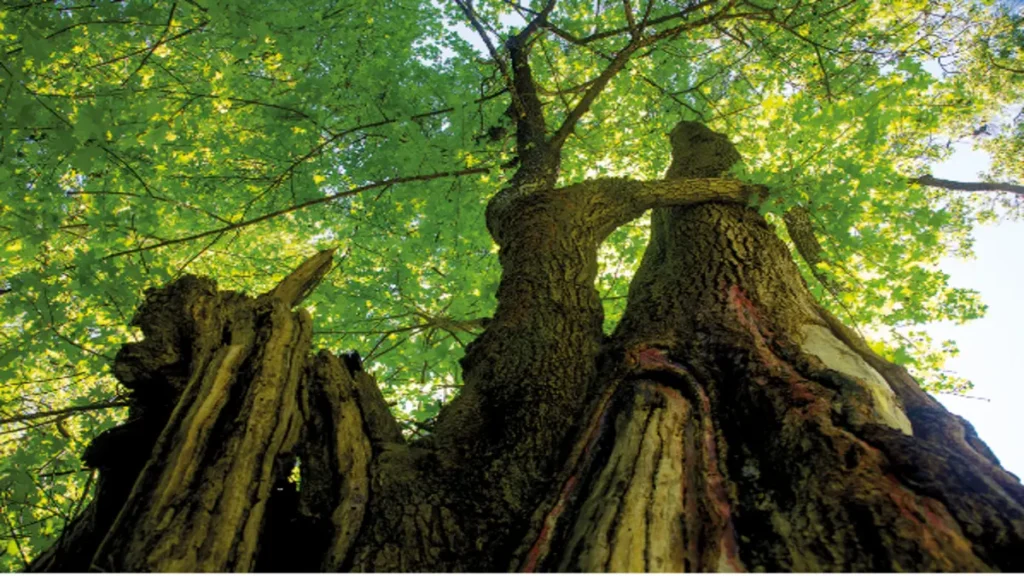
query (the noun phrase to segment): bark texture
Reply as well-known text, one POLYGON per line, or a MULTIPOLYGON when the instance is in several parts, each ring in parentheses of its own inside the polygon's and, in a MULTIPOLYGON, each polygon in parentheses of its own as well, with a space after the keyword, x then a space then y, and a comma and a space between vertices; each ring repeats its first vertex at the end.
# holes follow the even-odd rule
POLYGON ((727 139, 697 124, 682 123, 672 132, 673 163, 664 181, 598 180, 558 189, 545 185, 502 192, 488 208, 488 226, 499 246, 503 272, 495 315, 463 359, 465 390, 440 414, 433 436, 407 444, 357 354, 310 353, 310 318, 296 306, 330 267, 331 253, 315 255, 269 293, 256 298, 218 290, 212 281, 187 277, 150 294, 135 318, 146 338, 118 353, 114 374, 133 392, 129 421, 94 440, 85 461, 101 471, 97 497, 54 546, 32 563, 33 570, 236 571, 505 571, 695 571, 1024 570, 1024 491, 966 424, 929 398, 903 369, 886 362, 814 302, 785 246, 746 200, 761 191, 724 176, 740 157, 727 139), (617 227, 653 208, 651 241, 631 288, 626 313, 613 335, 602 334, 602 307, 594 285, 599 244, 617 227), (299 485, 286 480, 296 463, 302 472, 299 485))
POLYGON ((344 554, 351 544, 367 499, 367 471, 370 448, 358 403, 384 402, 380 398, 358 399, 352 375, 326 353, 307 363, 311 323, 307 312, 291 310, 330 267, 332 253, 323 252, 305 263, 271 292, 258 298, 217 290, 214 282, 189 276, 150 294, 135 318, 145 337, 141 343, 125 345, 115 360, 115 376, 133 392, 129 421, 97 437, 84 455, 86 463, 101 470, 97 497, 54 546, 33 563, 32 570, 65 571, 250 571, 258 567, 257 556, 273 566, 275 548, 290 555, 301 550, 326 551, 326 559, 344 554), (288 511, 287 476, 298 452, 307 457, 306 488, 302 494, 305 516, 288 511), (306 532, 320 536, 314 543, 288 536, 298 549, 261 538, 297 521, 306 532), (301 436, 304 441, 302 451, 294 450, 301 436))

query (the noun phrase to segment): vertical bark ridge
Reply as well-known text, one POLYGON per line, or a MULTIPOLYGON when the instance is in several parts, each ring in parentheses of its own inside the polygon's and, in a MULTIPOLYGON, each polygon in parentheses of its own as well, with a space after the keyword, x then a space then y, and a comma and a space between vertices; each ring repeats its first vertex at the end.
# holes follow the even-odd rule
POLYGON ((711 402, 700 384, 684 366, 669 359, 661 349, 647 348, 632 351, 625 363, 629 372, 614 378, 590 412, 585 434, 581 435, 559 480, 560 490, 539 507, 533 517, 533 527, 520 547, 514 568, 521 571, 644 571, 671 572, 715 570, 738 571, 743 569, 736 544, 730 500, 719 454, 719 440, 709 411, 711 402))

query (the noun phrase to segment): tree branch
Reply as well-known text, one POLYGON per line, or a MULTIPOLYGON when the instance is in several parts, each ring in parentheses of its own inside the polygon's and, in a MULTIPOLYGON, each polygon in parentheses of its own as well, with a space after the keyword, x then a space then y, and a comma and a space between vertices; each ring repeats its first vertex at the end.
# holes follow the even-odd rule
POLYGON ((590 109, 597 97, 604 89, 613 77, 624 68, 630 57, 641 45, 639 33, 627 46, 617 53, 610 63, 590 85, 576 106, 572 109, 551 139, 550 147, 555 151, 560 151, 569 135, 573 133, 576 125, 585 113, 590 109))
POLYGON ((617 193, 621 194, 625 201, 647 208, 685 205, 716 201, 746 202, 754 195, 763 195, 767 190, 764 186, 751 184, 730 178, 681 178, 649 181, 625 180, 617 193))
POLYGON ((1024 185, 1009 183, 987 182, 964 182, 941 179, 936 178, 930 175, 926 175, 920 177, 908 179, 910 183, 932 187, 943 188, 949 190, 975 192, 1003 192, 1015 194, 1024 197, 1024 185))
POLYGON ((227 226, 179 238, 163 241, 150 245, 117 252, 107 255, 102 259, 108 259, 155 249, 186 242, 247 227, 279 216, 300 210, 307 207, 358 194, 367 190, 402 183, 431 180, 441 178, 485 173, 491 170, 490 166, 462 170, 387 179, 372 183, 346 191, 328 195, 320 198, 316 198, 256 217, 249 220, 237 222, 227 226))
POLYGON ((584 211, 589 224, 603 237, 652 208, 690 205, 709 202, 747 203, 753 196, 762 197, 768 191, 764 186, 751 184, 732 178, 684 177, 650 181, 643 181, 624 178, 604 178, 587 181, 557 190, 557 194, 576 209, 584 211))
POLYGON ((536 15, 519 34, 512 38, 516 43, 524 46, 528 44, 532 35, 540 28, 544 26, 553 10, 557 0, 548 0, 547 4, 536 15))
POLYGON ((269 293, 270 297, 280 299, 290 307, 294 307, 310 294, 330 270, 333 264, 333 258, 336 248, 321 251, 306 260, 297 268, 287 276, 269 293))
MULTIPOLYGON (((633 54, 642 47, 650 45, 665 38, 723 19, 725 11, 731 8, 733 2, 729 2, 723 9, 704 18, 659 31, 646 37, 644 28, 637 28, 633 34, 630 42, 616 54, 604 71, 595 79, 577 105, 569 114, 551 139, 551 149, 556 152, 560 150, 580 119, 590 109, 597 97, 616 74, 624 68, 633 54)), ((690 12, 697 8, 693 7, 679 13, 672 18, 690 12)), ((660 18, 649 21, 648 26, 665 19, 660 18)))
POLYGON ((162 45, 173 24, 173 20, 177 7, 177 2, 173 2, 171 6, 165 27, 159 38, 146 53, 138 65, 128 76, 124 78, 121 84, 125 86, 129 80, 141 70, 147 63, 152 56, 156 49, 162 45))
MULTIPOLYGON (((545 20, 544 27, 567 42, 582 46, 604 39, 632 32, 629 26, 623 27, 597 32, 581 38, 573 35, 545 20)), ((719 0, 705 0, 674 13, 651 19, 646 22, 646 26, 654 26, 684 17, 693 12, 701 9, 717 2, 719 0)))
POLYGON ((492 58, 495 62, 504 80, 505 86, 510 90, 514 107, 518 113, 522 113, 523 106, 513 82, 512 75, 504 58, 498 52, 485 28, 476 15, 472 7, 471 0, 455 0, 456 4, 461 8, 464 14, 485 45, 492 58))
POLYGON ((783 215, 783 220, 790 238, 801 257, 805 262, 816 279, 830 292, 837 297, 842 288, 835 281, 824 274, 818 267, 819 263, 828 263, 824 257, 824 249, 814 234, 810 211, 804 206, 794 206, 783 215))
MULTIPOLYGON (((513 107, 512 111, 516 125, 516 148, 520 161, 520 167, 513 179, 519 185, 529 182, 552 186, 557 178, 558 154, 548 154, 547 130, 543 112, 543 106, 537 94, 537 89, 529 62, 530 42, 525 30, 507 41, 506 45, 512 61, 513 88, 519 103, 519 109, 513 107)), ((534 27, 539 20, 547 15, 543 10, 526 29, 534 27)), ((555 5, 553 0, 547 6, 551 8, 555 5)))
POLYGON ((100 402, 79 406, 21 415, 0 419, 0 425, 21 422, 26 422, 45 418, 105 409, 120 407, 125 407, 130 404, 126 401, 110 401, 106 402, 100 402))

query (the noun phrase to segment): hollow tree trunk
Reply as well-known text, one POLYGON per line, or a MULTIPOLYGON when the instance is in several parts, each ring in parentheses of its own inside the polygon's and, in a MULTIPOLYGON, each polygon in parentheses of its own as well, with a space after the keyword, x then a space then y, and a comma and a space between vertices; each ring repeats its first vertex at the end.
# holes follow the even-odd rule
POLYGON ((187 277, 149 295, 136 317, 146 339, 119 352, 114 373, 133 393, 129 422, 96 438, 84 458, 101 472, 96 499, 32 565, 32 570, 307 570, 478 571, 931 570, 1024 569, 1024 487, 1002 468, 969 426, 926 396, 903 370, 882 360, 813 302, 786 249, 762 218, 742 204, 753 189, 719 176, 739 157, 723 136, 684 122, 673 133, 674 163, 664 181, 597 180, 558 190, 502 191, 488 210, 488 224, 501 249, 503 275, 495 318, 466 352, 463 394, 441 412, 433 437, 406 444, 372 380, 353 355, 310 354, 309 317, 291 310, 330 267, 330 252, 311 258, 270 293, 254 298, 217 290, 213 282, 187 277), (601 334, 601 306, 594 286, 597 247, 612 229, 654 207, 652 240, 630 291, 626 315, 611 338, 601 334), (301 486, 285 481, 297 457, 301 463, 301 486))

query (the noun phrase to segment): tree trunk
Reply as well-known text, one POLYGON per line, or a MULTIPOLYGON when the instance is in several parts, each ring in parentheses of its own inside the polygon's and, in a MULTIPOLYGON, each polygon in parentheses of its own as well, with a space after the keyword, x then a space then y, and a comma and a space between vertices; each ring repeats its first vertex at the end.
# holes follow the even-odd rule
POLYGON ((925 395, 904 370, 885 361, 814 303, 786 249, 763 219, 743 204, 752 189, 720 176, 739 157, 726 139, 700 126, 682 123, 672 134, 674 163, 664 181, 598 180, 558 190, 503 194, 488 210, 488 224, 501 249, 503 275, 495 317, 466 353, 463 394, 443 410, 432 437, 406 444, 373 381, 352 355, 309 354, 309 317, 292 309, 328 269, 329 252, 309 260, 272 292, 256 298, 216 290, 212 282, 188 277, 150 294, 136 317, 147 339, 118 353, 114 373, 134 394, 129 422, 96 438, 85 459, 102 473, 95 500, 31 569, 56 571, 108 570, 675 571, 1024 570, 1024 488, 999 463, 966 423, 925 395), (630 291, 627 310, 613 336, 603 336, 601 304, 594 288, 597 247, 612 229, 654 207, 651 242, 630 291), (302 473, 298 487, 286 479, 297 459, 302 473))

